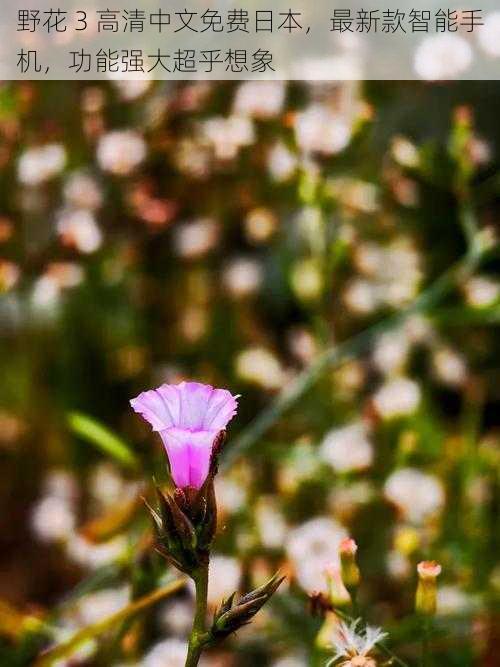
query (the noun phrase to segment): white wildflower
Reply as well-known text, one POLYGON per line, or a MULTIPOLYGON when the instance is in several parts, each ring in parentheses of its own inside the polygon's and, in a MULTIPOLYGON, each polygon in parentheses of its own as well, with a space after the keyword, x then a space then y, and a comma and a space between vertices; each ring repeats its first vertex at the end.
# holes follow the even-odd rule
POLYGON ((402 468, 392 473, 385 482, 384 493, 386 499, 395 504, 404 517, 415 523, 420 523, 443 508, 445 501, 445 496, 442 484, 438 478, 414 468, 402 468))
POLYGON ((422 41, 415 51, 414 60, 414 68, 418 76, 423 79, 431 81, 452 79, 463 73, 470 66, 473 56, 472 48, 466 40, 457 34, 447 34, 431 35, 422 41))
POLYGON ((326 580, 324 574, 325 567, 329 564, 339 565, 338 549, 341 541, 348 536, 346 530, 333 519, 326 517, 316 517, 292 529, 285 541, 285 549, 288 557, 294 567, 298 583, 308 592, 319 591, 326 591, 326 580))
POLYGON ((100 140, 97 147, 97 159, 102 169, 118 176, 125 176, 131 173, 136 167, 142 163, 146 156, 146 144, 141 134, 134 130, 116 130, 104 135, 100 140))
POLYGON ((332 643, 335 653, 335 659, 346 658, 341 664, 344 667, 353 667, 356 665, 370 667, 375 664, 372 660, 363 662, 354 659, 359 657, 368 658, 371 651, 375 648, 376 644, 383 640, 388 635, 379 628, 368 626, 363 630, 359 630, 360 618, 348 624, 341 622, 336 626, 332 636, 332 643))
POLYGON ((63 169, 66 163, 66 152, 64 147, 60 144, 45 144, 47 145, 26 149, 20 157, 18 165, 18 176, 21 183, 30 186, 37 186, 49 180, 60 173, 63 169))
POLYGON ((335 429, 327 433, 320 448, 320 456, 326 462, 337 472, 343 473, 358 470, 362 470, 367 468, 373 463, 373 447, 367 436, 367 430, 365 425, 361 422, 355 422, 341 428, 335 429))

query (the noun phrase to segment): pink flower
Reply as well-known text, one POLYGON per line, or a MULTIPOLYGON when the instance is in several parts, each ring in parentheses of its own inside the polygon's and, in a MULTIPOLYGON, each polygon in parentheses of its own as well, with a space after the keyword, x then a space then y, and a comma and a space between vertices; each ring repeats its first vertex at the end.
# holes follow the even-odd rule
POLYGON ((236 413, 238 396, 233 396, 229 391, 194 382, 182 382, 177 385, 162 384, 159 388, 143 392, 130 401, 132 408, 151 424, 153 430, 159 432, 168 455, 173 482, 180 488, 191 487, 198 489, 202 486, 208 474, 213 444, 219 432, 223 430, 236 413))

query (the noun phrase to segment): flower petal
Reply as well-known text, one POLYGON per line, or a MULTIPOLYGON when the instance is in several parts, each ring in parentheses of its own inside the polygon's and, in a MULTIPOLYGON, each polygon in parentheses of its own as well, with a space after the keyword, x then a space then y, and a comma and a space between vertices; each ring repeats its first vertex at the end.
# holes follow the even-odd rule
POLYGON ((131 407, 152 425, 153 430, 158 431, 168 428, 174 425, 174 421, 171 406, 168 401, 165 400, 163 390, 166 385, 157 389, 143 392, 136 397, 130 400, 131 407))
POLYGON ((189 447, 190 484, 190 485, 198 489, 202 486, 207 476, 209 471, 212 449, 213 444, 217 435, 218 431, 198 431, 190 434, 191 436, 189 447))
POLYGON ((225 428, 227 424, 237 412, 237 400, 238 396, 233 397, 229 391, 221 389, 214 389, 207 407, 204 417, 203 424, 203 428, 209 430, 214 430, 219 431, 225 428))
POLYGON ((213 444, 218 431, 193 431, 182 429, 172 428, 159 432, 163 441, 168 455, 172 477, 176 485, 182 488, 190 486, 200 489, 208 474, 213 444))
POLYGON ((167 453, 169 461, 171 475, 175 485, 180 488, 184 488, 190 485, 190 467, 189 444, 186 440, 185 433, 176 429, 169 429, 159 432, 167 453))
POLYGON ((176 425, 180 428, 184 428, 192 430, 201 430, 203 426, 203 422, 207 407, 214 390, 211 386, 193 382, 183 382, 178 385, 178 389, 180 397, 180 411, 179 420, 176 425))

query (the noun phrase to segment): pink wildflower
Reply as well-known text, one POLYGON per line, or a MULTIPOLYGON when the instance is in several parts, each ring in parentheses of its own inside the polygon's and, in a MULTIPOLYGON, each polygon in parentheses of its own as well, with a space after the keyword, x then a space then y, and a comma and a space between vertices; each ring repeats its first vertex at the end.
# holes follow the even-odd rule
POLYGON ((238 396, 233 396, 229 391, 194 382, 182 382, 177 385, 162 384, 159 388, 143 392, 130 401, 132 408, 151 424, 154 431, 158 431, 165 447, 169 460, 172 478, 176 486, 181 488, 192 487, 199 489, 208 475, 213 445, 216 438, 236 413, 238 396))

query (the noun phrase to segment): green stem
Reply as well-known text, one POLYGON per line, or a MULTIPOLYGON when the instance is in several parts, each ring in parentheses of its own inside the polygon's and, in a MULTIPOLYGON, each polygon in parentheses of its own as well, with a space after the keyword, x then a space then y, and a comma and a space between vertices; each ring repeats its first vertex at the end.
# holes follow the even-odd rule
POLYGON ((188 652, 185 667, 196 667, 198 663, 207 639, 206 626, 207 598, 208 586, 208 560, 207 563, 200 566, 198 570, 193 575, 193 579, 195 583, 196 599, 195 615, 189 641, 188 652))
POLYGON ((429 617, 425 617, 423 623, 422 646, 422 667, 430 667, 429 633, 430 635, 430 621, 429 617))

